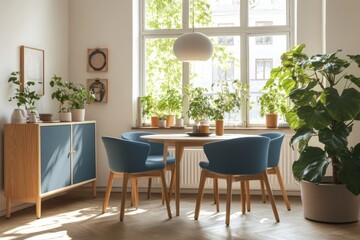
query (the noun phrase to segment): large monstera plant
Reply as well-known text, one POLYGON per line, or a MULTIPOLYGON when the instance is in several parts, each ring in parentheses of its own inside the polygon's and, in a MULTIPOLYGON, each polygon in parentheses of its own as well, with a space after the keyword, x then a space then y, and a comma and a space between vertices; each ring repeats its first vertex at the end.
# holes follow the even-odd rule
POLYGON ((319 183, 324 175, 329 164, 332 166, 333 180, 335 184, 345 184, 349 191, 356 195, 360 194, 360 142, 351 147, 347 142, 355 122, 360 120, 360 78, 348 73, 350 65, 355 65, 360 69, 360 55, 348 55, 344 58, 338 57, 340 50, 330 54, 320 54, 309 57, 302 52, 306 45, 302 44, 295 47, 281 56, 282 65, 272 70, 272 78, 279 78, 292 103, 293 108, 286 114, 286 119, 291 128, 295 130, 295 134, 291 140, 291 144, 297 147, 300 156, 293 164, 293 174, 298 181, 304 180, 312 182, 319 183), (309 140, 316 137, 320 145, 312 146, 309 140))

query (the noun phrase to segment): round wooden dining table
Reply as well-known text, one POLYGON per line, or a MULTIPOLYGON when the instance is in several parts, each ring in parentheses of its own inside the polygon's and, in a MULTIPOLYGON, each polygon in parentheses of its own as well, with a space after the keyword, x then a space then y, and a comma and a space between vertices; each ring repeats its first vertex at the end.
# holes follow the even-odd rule
POLYGON ((176 212, 176 216, 180 216, 180 168, 180 164, 182 159, 183 153, 185 147, 202 146, 207 143, 212 142, 226 140, 243 137, 248 137, 252 135, 240 134, 225 134, 221 136, 218 136, 214 134, 210 134, 209 136, 190 136, 187 134, 156 134, 150 135, 141 136, 141 138, 150 141, 164 144, 164 160, 165 162, 169 146, 173 146, 175 149, 175 198, 176 212))

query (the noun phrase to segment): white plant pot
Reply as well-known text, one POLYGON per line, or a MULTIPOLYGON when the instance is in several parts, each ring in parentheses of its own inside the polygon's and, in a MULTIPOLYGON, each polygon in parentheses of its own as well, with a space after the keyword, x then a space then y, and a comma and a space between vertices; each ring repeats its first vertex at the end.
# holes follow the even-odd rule
POLYGON ((303 207, 304 217, 311 220, 330 223, 346 223, 358 221, 359 217, 360 195, 356 196, 349 191, 344 185, 340 184, 325 183, 315 184, 310 182, 302 181, 301 184, 301 196, 303 207))
POLYGON ((159 128, 165 128, 166 126, 166 120, 159 120, 159 128))
POLYGON ((15 108, 12 113, 11 118, 11 123, 18 124, 26 124, 27 122, 27 115, 26 110, 18 108, 15 108))
POLYGON ((72 120, 72 113, 70 112, 60 112, 59 115, 60 122, 71 122, 72 120))
POLYGON ((85 109, 73 109, 71 113, 72 121, 77 122, 81 122, 85 120, 85 109))

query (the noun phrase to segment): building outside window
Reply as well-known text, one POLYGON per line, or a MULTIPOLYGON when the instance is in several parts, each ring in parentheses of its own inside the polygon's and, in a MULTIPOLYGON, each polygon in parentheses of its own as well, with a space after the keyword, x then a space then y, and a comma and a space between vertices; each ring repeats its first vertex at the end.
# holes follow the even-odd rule
MULTIPOLYGON (((212 95, 211 85, 221 80, 231 81, 238 80, 249 84, 252 106, 250 111, 247 104, 243 103, 241 109, 235 113, 226 115, 225 122, 231 126, 249 126, 264 125, 264 120, 260 117, 257 99, 261 95, 260 91, 269 76, 271 68, 280 65, 280 55, 292 46, 293 32, 293 0, 228 0, 224 1, 214 0, 140 0, 140 30, 141 34, 140 47, 141 64, 140 75, 140 97, 149 94, 161 96, 168 88, 175 88, 182 92, 185 85, 190 83, 196 86, 207 88, 212 95), (175 39, 184 33, 193 31, 202 32, 210 38, 214 46, 214 56, 205 62, 199 62, 183 63, 178 60, 173 53, 172 47, 175 39)), ((186 118, 187 103, 184 103, 183 114, 186 118)), ((190 124, 192 119, 186 119, 190 124)))

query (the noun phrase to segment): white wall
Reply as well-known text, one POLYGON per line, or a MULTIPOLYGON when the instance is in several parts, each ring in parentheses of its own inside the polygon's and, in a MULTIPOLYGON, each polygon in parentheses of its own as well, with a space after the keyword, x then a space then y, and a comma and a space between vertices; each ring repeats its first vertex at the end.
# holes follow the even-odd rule
MULTIPOLYGON (((360 14, 357 12, 360 8, 360 0, 348 0, 344 1, 330 0, 326 0, 326 23, 324 27, 326 36, 325 37, 325 48, 326 52, 333 52, 342 48, 342 52, 338 55, 344 57, 348 54, 354 55, 355 54, 360 54, 360 31, 357 26, 360 21, 360 14)), ((349 143, 353 146, 360 142, 360 123, 358 122, 354 125, 352 134, 349 139, 349 143)), ((354 67, 347 73, 351 73, 358 77, 360 76, 359 68, 354 67)), ((338 90, 342 91, 345 81, 339 85, 338 90)))
POLYGON ((129 131, 132 125, 132 81, 138 81, 132 78, 132 0, 104 0, 100 1, 96 0, 69 0, 70 17, 69 38, 70 36, 69 55, 69 72, 70 80, 79 83, 86 84, 86 79, 93 78, 104 78, 108 79, 109 88, 108 91, 108 103, 94 103, 86 107, 86 118, 96 120, 97 124, 97 181, 98 186, 106 186, 108 174, 108 166, 106 157, 101 139, 101 136, 107 135, 118 136, 125 131, 129 131), (95 47, 108 48, 109 54, 109 68, 107 73, 95 72, 87 72, 86 68, 87 64, 87 48, 97 48, 95 47))
POLYGON ((0 178, 0 213, 5 209, 5 202, 3 188, 3 123, 10 123, 10 118, 12 111, 17 105, 13 102, 9 103, 8 99, 14 92, 14 88, 10 88, 10 86, 7 82, 11 72, 20 70, 20 45, 38 48, 45 50, 45 94, 37 104, 37 109, 40 113, 57 112, 57 105, 50 97, 50 91, 48 83, 54 73, 58 74, 67 79, 68 75, 68 1, 50 0, 0 0, 0 102, 0 178))

